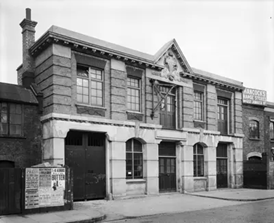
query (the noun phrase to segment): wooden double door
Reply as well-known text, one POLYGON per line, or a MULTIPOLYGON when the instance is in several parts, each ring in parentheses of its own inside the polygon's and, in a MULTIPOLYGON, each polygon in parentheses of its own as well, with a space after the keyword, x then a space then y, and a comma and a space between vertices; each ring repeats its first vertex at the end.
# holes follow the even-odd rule
POLYGON ((162 142, 159 146, 159 191, 162 192, 169 192, 176 191, 176 147, 175 143, 167 142, 162 142))
POLYGON ((65 164, 70 167, 73 171, 73 188, 74 200, 84 200, 105 198, 106 194, 106 181, 105 158, 105 135, 101 133, 90 132, 70 131, 67 136, 65 142, 65 164))
POLYGON ((227 144, 219 143, 217 148, 216 151, 216 157, 217 181, 217 188, 227 188, 228 186, 228 165, 227 148, 227 144))

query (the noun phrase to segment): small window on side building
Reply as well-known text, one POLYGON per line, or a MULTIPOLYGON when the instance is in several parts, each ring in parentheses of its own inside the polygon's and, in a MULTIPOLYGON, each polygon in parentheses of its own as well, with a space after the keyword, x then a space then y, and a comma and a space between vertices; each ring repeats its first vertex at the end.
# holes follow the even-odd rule
POLYGON ((4 102, 0 102, 0 135, 5 136, 22 136, 23 127, 23 123, 22 114, 23 114, 22 109, 22 105, 20 104, 10 103, 4 102))
POLYGON ((250 120, 249 125, 249 138, 254 139, 258 139, 260 138, 259 133, 259 122, 254 120, 250 120))
POLYGON ((270 123, 269 130, 270 140, 274 140, 274 121, 271 121, 270 123))

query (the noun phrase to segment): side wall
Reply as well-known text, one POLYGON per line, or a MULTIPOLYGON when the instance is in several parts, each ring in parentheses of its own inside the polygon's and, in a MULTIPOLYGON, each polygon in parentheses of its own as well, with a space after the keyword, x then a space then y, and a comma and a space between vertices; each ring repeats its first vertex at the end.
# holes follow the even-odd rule
POLYGON ((263 107, 261 108, 256 106, 248 105, 243 105, 243 128, 244 136, 245 136, 243 140, 243 160, 247 160, 247 155, 251 152, 257 152, 261 153, 265 152, 265 143, 264 145, 265 138, 264 117, 264 112, 263 107), (258 139, 250 139, 249 134, 249 123, 250 119, 253 119, 259 121, 259 130, 260 138, 258 139))
POLYGON ((21 167, 19 168, 28 167, 38 164, 42 162, 42 152, 41 148, 42 138, 42 124, 41 124, 38 112, 38 106, 34 105, 29 105, 25 104, 23 112, 24 112, 24 124, 23 128, 24 136, 22 137, 10 137, 0 138, 0 160, 4 160, 11 161, 15 162, 15 167, 21 167))

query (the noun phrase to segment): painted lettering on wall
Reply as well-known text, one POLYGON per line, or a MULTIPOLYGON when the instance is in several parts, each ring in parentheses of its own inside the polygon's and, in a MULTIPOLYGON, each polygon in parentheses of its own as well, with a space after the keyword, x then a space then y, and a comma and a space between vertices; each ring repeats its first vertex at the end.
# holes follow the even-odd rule
POLYGON ((259 105, 266 105, 267 96, 267 92, 263 90, 259 90, 250 88, 245 88, 245 90, 243 92, 243 103, 259 105))

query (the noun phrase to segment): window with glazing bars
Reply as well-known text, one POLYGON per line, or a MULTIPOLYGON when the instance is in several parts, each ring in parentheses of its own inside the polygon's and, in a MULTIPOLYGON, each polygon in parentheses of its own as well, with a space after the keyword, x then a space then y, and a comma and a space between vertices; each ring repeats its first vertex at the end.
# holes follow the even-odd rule
POLYGON ((255 139, 259 139, 259 122, 254 120, 251 120, 249 123, 249 138, 255 139))
POLYGON ((143 160, 142 143, 135 139, 131 139, 126 142, 126 178, 129 179, 136 179, 143 178, 143 160))
POLYGON ((127 77, 127 109, 131 111, 140 111, 140 79, 132 77, 127 77))
POLYGON ((199 144, 195 144, 193 148, 193 165, 194 174, 193 172, 194 177, 197 177, 204 176, 204 154, 203 147, 199 144))
POLYGON ((203 120, 203 93, 198 91, 194 91, 194 119, 197 120, 203 120))
POLYGON ((218 115, 217 113, 218 121, 218 131, 220 131, 222 135, 227 135, 228 133, 228 124, 229 100, 223 98, 219 98, 218 96, 218 102, 217 100, 218 106, 218 110, 217 108, 218 115))
POLYGON ((100 70, 89 67, 78 65, 77 68, 77 102, 96 106, 103 106, 103 72, 100 70))
POLYGON ((22 114, 23 114, 22 109, 22 105, 20 104, 8 103, 4 102, 0 102, 0 135, 13 136, 22 136, 23 127, 23 123, 22 114))

